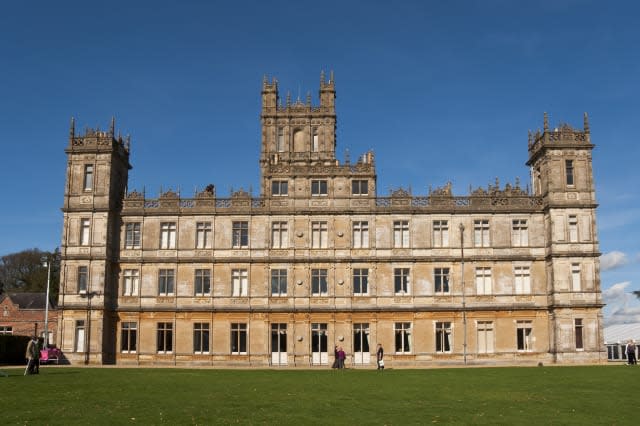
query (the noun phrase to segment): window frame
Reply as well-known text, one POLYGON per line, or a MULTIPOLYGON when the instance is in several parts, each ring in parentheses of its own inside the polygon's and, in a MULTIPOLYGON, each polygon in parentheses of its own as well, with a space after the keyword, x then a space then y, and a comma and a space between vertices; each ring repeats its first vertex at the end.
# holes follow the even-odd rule
POLYGON ((205 297, 211 295, 211 270, 207 268, 198 268, 194 270, 194 297, 205 297))
POLYGON ((311 179, 311 196, 316 197, 321 197, 328 196, 328 180, 324 179, 311 179))
POLYGON ((95 176, 94 173, 94 165, 92 164, 85 164, 84 166, 83 181, 83 191, 84 191, 88 192, 93 191, 94 181, 95 176))
POLYGON ((517 320, 516 323, 516 350, 519 352, 533 352, 533 329, 531 320, 517 320))
POLYGON ((435 325, 435 330, 434 334, 435 338, 435 353, 440 354, 447 354, 452 353, 453 345, 453 329, 451 321, 436 321, 434 327, 435 325))
POLYGON ((451 290, 450 285, 450 267, 434 267, 434 293, 437 295, 443 295, 450 294, 451 290))
POLYGON ((394 295, 399 296, 404 296, 411 295, 411 268, 403 267, 395 267, 394 270, 394 295))
POLYGON ((173 332, 174 327, 172 322, 158 322, 156 330, 157 330, 156 341, 156 353, 161 354, 173 354, 174 339, 173 332))
POLYGON ((236 249, 247 248, 249 247, 249 221, 238 220, 240 221, 232 221, 232 248, 236 249))
POLYGON ((311 296, 315 296, 324 297, 328 296, 328 270, 325 268, 312 268, 311 271, 311 296))
POLYGON ((395 345, 394 343, 395 354, 404 355, 412 353, 412 322, 394 322, 394 333, 395 345))
POLYGON ((205 355, 210 353, 211 327, 209 322, 195 322, 193 325, 193 353, 199 355, 205 355))
POLYGON ((140 277, 140 273, 139 269, 124 269, 123 274, 123 296, 137 296, 139 291, 140 277))
POLYGON ((160 222, 160 250, 169 250, 176 249, 177 233, 177 226, 176 222, 160 222))
POLYGON ((122 321, 121 324, 121 332, 120 353, 137 353, 137 338, 138 336, 137 329, 138 331, 137 322, 133 321, 122 321))
POLYGON ((158 296, 162 297, 175 296, 175 280, 176 278, 175 269, 169 268, 160 268, 158 271, 158 296))
POLYGON ((270 273, 271 293, 271 297, 286 297, 288 289, 288 272, 286 268, 273 268, 270 273))
POLYGON ((369 186, 368 188, 369 180, 367 179, 352 179, 351 184, 352 182, 351 189, 351 196, 369 196, 369 186))
POLYGON ((195 249, 204 249, 211 248, 212 224, 210 221, 203 221, 201 222, 196 222, 196 234, 195 249))
POLYGON ((243 268, 235 268, 231 270, 232 297, 247 297, 249 284, 248 283, 248 270, 243 268))
POLYGON ((76 270, 77 274, 77 292, 80 294, 85 294, 88 292, 89 284, 89 267, 85 265, 79 265, 76 270))
POLYGON ((248 351, 248 327, 247 323, 230 323, 230 355, 247 355, 248 351), (235 342, 237 346, 233 346, 235 342), (244 351, 241 350, 244 348, 244 351))
POLYGON ((410 235, 409 220, 394 220, 393 223, 393 248, 410 248, 410 235))
POLYGON ((449 247, 449 231, 448 220, 434 220, 432 224, 433 234, 433 247, 449 247))
POLYGON ((141 249, 141 222, 125 222, 125 240, 124 249, 141 249))
POLYGON ((370 248, 369 231, 369 221, 352 221, 352 248, 359 249, 370 248))
POLYGON ((352 288, 354 296, 369 296, 369 268, 352 268, 352 288))
POLYGON ((272 180, 271 191, 272 196, 279 197, 285 197, 289 195, 288 192, 288 180, 272 180))

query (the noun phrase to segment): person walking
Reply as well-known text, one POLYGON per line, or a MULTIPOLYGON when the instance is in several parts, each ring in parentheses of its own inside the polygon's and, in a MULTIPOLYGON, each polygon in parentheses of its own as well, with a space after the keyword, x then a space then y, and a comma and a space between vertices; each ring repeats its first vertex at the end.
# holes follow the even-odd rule
POLYGON ((338 350, 338 354, 339 364, 338 368, 340 369, 344 369, 345 367, 345 361, 346 355, 342 347, 339 347, 338 350))
POLYGON ((339 356, 338 345, 334 346, 334 361, 332 367, 332 368, 336 369, 339 368, 339 356))
POLYGON ((627 343, 626 347, 627 363, 629 365, 635 365, 637 364, 636 355, 636 348, 635 341, 631 339, 627 343))
POLYGON ((382 346, 379 342, 377 345, 376 355, 377 363, 377 369, 380 370, 384 370, 384 361, 383 359, 384 355, 384 351, 382 346))
POLYGON ((38 361, 38 347, 37 340, 36 336, 32 336, 28 344, 26 349, 25 356, 27 360, 27 366, 25 370, 25 375, 30 374, 36 374, 37 370, 36 365, 38 361))

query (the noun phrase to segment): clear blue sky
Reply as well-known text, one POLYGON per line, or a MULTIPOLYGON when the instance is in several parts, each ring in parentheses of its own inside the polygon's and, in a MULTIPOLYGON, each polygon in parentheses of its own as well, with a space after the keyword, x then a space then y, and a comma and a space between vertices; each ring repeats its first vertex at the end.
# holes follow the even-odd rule
POLYGON ((276 76, 283 97, 289 89, 295 99, 310 91, 316 104, 320 69, 336 71, 339 158, 349 148, 352 158, 372 148, 376 155, 380 195, 387 195, 390 188, 409 187, 416 196, 427 193, 429 185, 440 186, 451 180, 456 195, 467 195, 469 186, 485 186, 492 181, 529 183, 527 160, 527 130, 541 127, 543 112, 548 111, 552 126, 564 121, 581 128, 583 111, 590 115, 597 191, 600 250, 604 253, 602 279, 609 321, 640 318, 640 307, 629 291, 640 290, 640 185, 638 128, 640 113, 640 7, 637 2, 551 1, 282 1, 106 1, 5 1, 0 13, 0 124, 2 145, 0 233, 0 255, 34 247, 50 250, 60 244, 66 147, 70 117, 75 117, 79 126, 107 128, 111 117, 116 116, 118 129, 132 137, 130 189, 144 189, 154 197, 160 187, 178 189, 186 196, 212 182, 226 196, 231 187, 258 190, 258 176, 260 87, 263 75, 276 76))

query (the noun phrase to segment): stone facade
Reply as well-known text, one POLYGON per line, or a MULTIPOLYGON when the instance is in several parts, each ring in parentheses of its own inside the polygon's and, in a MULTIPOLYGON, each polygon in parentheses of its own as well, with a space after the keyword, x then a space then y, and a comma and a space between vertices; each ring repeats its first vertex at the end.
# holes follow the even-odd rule
POLYGON ((334 345, 342 346, 348 354, 348 364, 357 367, 374 367, 376 343, 384 345, 386 366, 413 367, 467 363, 478 364, 594 363, 606 360, 602 343, 601 297, 590 135, 587 118, 581 131, 567 125, 551 130, 545 113, 543 130, 530 135, 528 164, 532 171, 532 191, 518 184, 475 189, 465 196, 453 196, 450 184, 418 197, 401 188, 384 197, 377 194, 374 153, 367 152, 354 162, 336 160, 335 80, 321 75, 319 104, 279 99, 277 81, 264 79, 262 88, 261 194, 256 198, 241 190, 221 199, 212 184, 189 199, 168 190, 153 200, 136 191, 127 192, 129 142, 115 135, 113 121, 108 131, 90 130, 77 136, 72 122, 68 146, 67 181, 65 189, 58 344, 72 363, 109 363, 143 365, 278 366, 323 366, 332 363, 334 345))

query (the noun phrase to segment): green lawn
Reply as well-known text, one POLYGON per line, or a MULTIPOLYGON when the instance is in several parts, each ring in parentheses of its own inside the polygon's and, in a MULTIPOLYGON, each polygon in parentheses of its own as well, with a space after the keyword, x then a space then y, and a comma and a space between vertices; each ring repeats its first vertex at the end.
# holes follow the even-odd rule
POLYGON ((22 376, 23 370, 2 368, 9 377, 0 377, 0 424, 304 424, 395 425, 418 424, 574 424, 581 425, 604 424, 637 424, 640 412, 637 401, 640 397, 640 367, 617 365, 613 366, 508 368, 467 368, 412 370, 388 370, 381 373, 374 370, 256 370, 152 369, 42 367, 40 376, 22 376))

